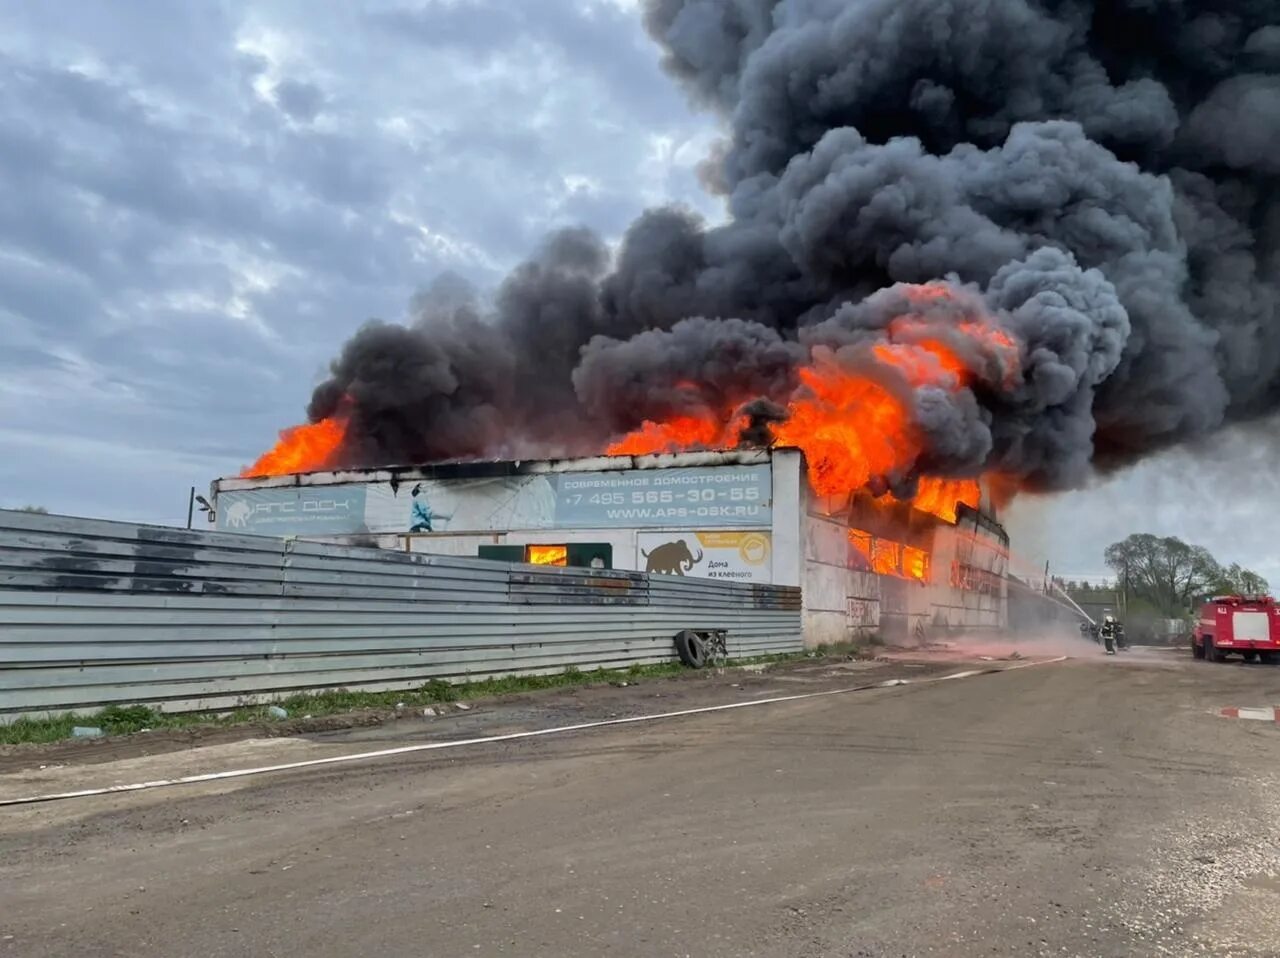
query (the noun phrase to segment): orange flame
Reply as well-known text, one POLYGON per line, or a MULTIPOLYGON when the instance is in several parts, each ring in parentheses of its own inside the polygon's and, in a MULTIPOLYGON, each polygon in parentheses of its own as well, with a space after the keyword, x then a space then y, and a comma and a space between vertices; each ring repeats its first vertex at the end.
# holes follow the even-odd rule
POLYGON ((733 449, 738 445, 738 434, 746 423, 740 420, 726 424, 712 417, 681 416, 662 423, 647 420, 637 429, 606 448, 609 455, 645 455, 699 448, 733 449))
POLYGON ((976 510, 980 504, 981 490, 977 480, 967 479, 951 479, 932 477, 923 477, 918 482, 916 495, 911 501, 914 508, 934 515, 954 525, 957 521, 959 504, 964 504, 976 510))
POLYGON ((929 580, 929 555, 925 551, 915 548, 904 546, 902 558, 902 574, 926 584, 929 580))
POLYGON ((845 495, 869 484, 874 477, 890 474, 902 463, 914 461, 922 450, 922 441, 911 423, 907 406, 880 383, 866 377, 846 375, 827 354, 819 352, 814 366, 799 370, 804 389, 789 405, 789 418, 773 428, 777 442, 801 449, 806 456, 811 487, 821 496, 845 495))
POLYGON ((872 566, 873 538, 870 533, 851 528, 848 532, 848 540, 858 554, 861 560, 858 567, 864 570, 870 570, 872 566))
MULTIPOLYGON (((910 396, 923 385, 954 392, 972 385, 977 377, 1007 387, 1016 381, 1019 364, 1018 347, 1006 331, 983 319, 965 318, 946 325, 913 313, 897 317, 885 330, 886 339, 868 347, 849 346, 837 353, 824 347, 814 347, 811 363, 797 371, 801 385, 787 404, 788 419, 771 427, 776 442, 804 452, 811 488, 822 497, 843 497, 883 479, 910 476, 925 449, 925 438, 913 420, 910 396)), ((704 417, 682 416, 660 424, 649 421, 608 448, 610 454, 642 454, 696 448, 735 448, 743 421, 724 424, 729 417, 707 413, 704 417)), ((980 496, 978 480, 923 477, 913 506, 955 524, 958 502, 977 508, 980 496)), ((956 295, 945 283, 911 287, 907 295, 920 308, 956 295)))
POLYGON ((882 575, 898 575, 900 570, 903 546, 896 542, 875 537, 872 541, 872 548, 871 563, 873 571, 882 575))
POLYGON ((526 558, 528 563, 537 565, 554 566, 567 566, 567 545, 528 545, 526 549, 526 558))
POLYGON ((281 475, 320 470, 330 466, 334 455, 342 444, 346 430, 346 418, 334 417, 282 430, 276 444, 252 465, 242 470, 241 477, 256 477, 281 475))
POLYGON ((850 529, 847 534, 850 545, 858 555, 853 567, 878 574, 910 579, 925 583, 930 581, 930 556, 926 551, 897 542, 879 537, 858 529, 850 529))

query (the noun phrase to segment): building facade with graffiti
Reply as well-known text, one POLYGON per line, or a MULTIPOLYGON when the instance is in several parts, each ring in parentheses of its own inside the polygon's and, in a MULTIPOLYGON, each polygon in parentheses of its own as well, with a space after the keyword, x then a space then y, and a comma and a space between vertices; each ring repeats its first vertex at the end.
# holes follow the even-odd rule
POLYGON ((953 524, 898 503, 889 507, 864 495, 841 501, 822 500, 808 488, 802 455, 792 448, 523 462, 476 462, 218 480, 212 484, 213 515, 219 530, 361 544, 384 548, 542 564, 566 564, 637 570, 659 574, 802 586, 808 642, 817 645, 876 631, 901 640, 954 630, 1002 629, 1007 620, 1004 580, 1007 537, 986 508, 961 508, 953 524))

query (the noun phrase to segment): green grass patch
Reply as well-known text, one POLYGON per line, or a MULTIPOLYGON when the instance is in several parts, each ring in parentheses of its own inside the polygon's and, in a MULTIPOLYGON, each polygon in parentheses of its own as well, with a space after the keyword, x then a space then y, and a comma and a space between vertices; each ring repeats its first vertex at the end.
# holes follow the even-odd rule
MULTIPOLYGON (((0 725, 0 744, 49 743, 71 738, 74 726, 99 727, 108 735, 126 735, 148 730, 212 727, 283 721, 269 716, 269 704, 276 704, 288 711, 288 719, 315 718, 364 710, 388 710, 402 704, 407 708, 422 708, 458 701, 553 689, 624 682, 628 683, 695 673, 676 662, 584 671, 570 667, 562 672, 538 675, 514 675, 457 683, 434 680, 416 689, 393 691, 367 691, 340 689, 291 695, 273 703, 239 707, 218 713, 203 712, 167 713, 142 705, 112 706, 92 714, 67 713, 43 719, 20 719, 8 725, 0 725)), ((808 658, 848 654, 841 646, 824 647, 819 653, 799 652, 730 661, 729 668, 747 665, 774 664, 808 658)))
POLYGON ((43 719, 21 718, 10 724, 0 726, 0 745, 54 742, 73 737, 74 727, 100 728, 105 735, 128 735, 146 730, 173 729, 238 724, 268 719, 267 706, 255 706, 236 709, 229 715, 194 712, 186 713, 165 713, 143 705, 110 706, 96 713, 66 713, 43 719))
POLYGON ((0 727, 0 743, 10 744, 51 742, 71 737, 73 726, 84 723, 75 714, 65 714, 46 719, 35 719, 21 718, 11 724, 0 727))

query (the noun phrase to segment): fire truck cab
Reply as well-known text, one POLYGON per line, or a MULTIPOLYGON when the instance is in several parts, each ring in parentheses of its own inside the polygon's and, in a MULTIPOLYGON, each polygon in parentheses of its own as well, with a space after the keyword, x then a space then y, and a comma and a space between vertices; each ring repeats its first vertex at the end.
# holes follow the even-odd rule
POLYGON ((1193 657, 1212 662, 1221 661, 1227 654, 1240 653, 1246 661, 1274 662, 1280 649, 1280 608, 1272 597, 1263 595, 1230 595, 1212 597, 1204 602, 1191 636, 1193 657))

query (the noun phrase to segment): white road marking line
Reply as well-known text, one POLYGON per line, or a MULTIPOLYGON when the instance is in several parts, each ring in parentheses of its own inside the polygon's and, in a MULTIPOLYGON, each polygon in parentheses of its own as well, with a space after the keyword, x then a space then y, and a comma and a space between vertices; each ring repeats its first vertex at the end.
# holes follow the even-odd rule
POLYGON ((0 807, 39 803, 246 777, 254 775, 376 759, 391 756, 519 740, 593 729, 643 723, 765 705, 813 699, 894 686, 899 684, 922 685, 955 678, 1004 672, 1035 665, 1055 664, 1067 660, 1063 657, 1029 662, 1004 668, 995 667, 936 678, 913 680, 894 680, 831 690, 802 693, 666 712, 597 721, 564 726, 463 739, 426 743, 250 768, 134 783, 0 800, 0 807))

